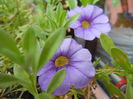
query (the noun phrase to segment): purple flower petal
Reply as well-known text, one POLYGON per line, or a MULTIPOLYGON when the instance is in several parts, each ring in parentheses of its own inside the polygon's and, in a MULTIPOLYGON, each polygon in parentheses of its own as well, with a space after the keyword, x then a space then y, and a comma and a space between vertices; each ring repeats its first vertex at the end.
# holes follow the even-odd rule
POLYGON ((101 33, 103 33, 108 34, 111 30, 110 24, 108 23, 104 23, 100 24, 94 24, 92 27, 96 29, 101 33))
POLYGON ((39 80, 38 81, 40 86, 42 90, 46 91, 50 82, 55 74, 56 72, 56 70, 54 69, 52 69, 50 70, 45 73, 42 74, 44 75, 39 76, 39 80))
POLYGON ((74 40, 70 38, 66 38, 68 39, 65 39, 61 45, 60 50, 60 51, 62 54, 60 55, 64 55, 69 57, 74 53, 82 48, 82 46, 80 45, 74 40))
MULTIPOLYGON (((52 93, 55 95, 60 96, 67 93, 72 85, 73 87, 78 88, 84 88, 90 81, 95 74, 95 71, 93 66, 91 62, 91 56, 90 52, 86 49, 84 47, 83 49, 81 45, 79 45, 75 40, 68 38, 64 40, 59 49, 56 53, 54 57, 55 58, 52 58, 48 64, 44 66, 40 72, 38 72, 39 78, 39 84, 42 90, 47 90, 47 88, 50 82, 57 71, 63 68, 66 68, 67 71, 65 79, 61 85, 60 86, 60 87, 55 90, 56 91, 52 93), (68 64, 63 66, 55 67, 55 65, 54 61, 56 60, 57 56, 59 57, 61 56, 68 57, 69 61, 69 63, 68 64)), ((64 60, 62 61, 61 59, 62 63, 64 60)))
POLYGON ((79 50, 82 49, 82 45, 79 45, 75 40, 71 40, 71 43, 69 47, 69 53, 68 51, 69 57, 73 55, 71 54, 73 54, 79 50))
POLYGON ((108 22, 109 22, 109 21, 108 17, 104 14, 102 9, 96 6, 92 5, 89 5, 83 8, 80 8, 78 7, 74 9, 69 11, 68 16, 69 18, 78 13, 82 14, 81 15, 78 20, 71 24, 69 27, 74 29, 74 32, 75 36, 86 40, 92 40, 96 38, 97 36, 99 39, 100 34, 103 33, 108 34, 110 32, 111 28, 111 27, 108 22), (84 27, 84 23, 81 22, 85 22, 83 21, 87 22, 85 21, 89 22, 89 26, 90 24, 89 28, 88 25, 84 27), (82 26, 83 23, 83 28, 82 26))
POLYGON ((97 29, 93 28, 90 29, 91 33, 92 33, 98 38, 100 38, 100 34, 101 34, 97 29))
POLYGON ((84 49, 84 48, 80 50, 73 54, 70 59, 72 60, 70 61, 91 61, 91 56, 90 52, 86 49, 84 49))
POLYGON ((80 38, 84 38, 84 32, 83 28, 79 27, 81 28, 76 28, 74 31, 75 36, 79 37, 80 38))
POLYGON ((85 75, 82 73, 77 69, 71 66, 68 66, 68 72, 69 78, 71 85, 75 87, 76 88, 82 88, 86 87, 90 80, 90 78, 89 78, 85 75))
POLYGON ((74 66, 74 68, 78 69, 78 70, 88 77, 91 78, 93 78, 95 75, 95 70, 92 63, 90 62, 85 62, 79 61, 81 62, 71 62, 71 64, 69 65, 74 66))
POLYGON ((76 21, 69 26, 69 27, 74 29, 80 27, 81 25, 81 24, 78 20, 76 21))
POLYGON ((107 16, 103 14, 101 14, 101 15, 95 18, 95 19, 91 22, 95 24, 96 23, 107 23, 109 20, 107 16))
POLYGON ((66 39, 62 42, 60 49, 62 54, 63 55, 67 55, 68 51, 69 51, 69 47, 71 43, 71 40, 73 39, 68 38, 66 39))
POLYGON ((62 53, 61 54, 61 50, 60 47, 52 58, 52 59, 50 60, 54 62, 56 58, 60 56, 62 53))
POLYGON ((81 14, 82 18, 89 19, 90 19, 91 16, 93 12, 94 8, 94 6, 90 5, 89 5, 84 8, 82 8, 82 10, 81 14))
POLYGON ((68 12, 68 18, 69 18, 79 13, 81 13, 81 9, 83 8, 77 7, 76 8, 68 12))
POLYGON ((96 36, 92 33, 91 32, 89 28, 85 28, 87 29, 84 29, 84 39, 87 40, 93 40, 95 37, 96 36))
POLYGON ((49 62, 44 66, 43 67, 37 74, 37 76, 40 76, 46 72, 53 68, 56 68, 53 66, 53 62, 49 61, 51 62, 49 62))
POLYGON ((103 14, 103 10, 100 8, 96 6, 95 5, 92 16, 91 15, 91 19, 93 19, 100 15, 101 14, 103 14))

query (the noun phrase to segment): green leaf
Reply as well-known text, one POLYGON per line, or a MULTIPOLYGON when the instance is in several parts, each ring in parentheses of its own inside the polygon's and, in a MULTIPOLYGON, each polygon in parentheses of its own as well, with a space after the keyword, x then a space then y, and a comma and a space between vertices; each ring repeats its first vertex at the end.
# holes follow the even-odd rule
POLYGON ((113 85, 110 81, 106 81, 104 80, 105 85, 107 88, 110 94, 112 94, 114 96, 119 96, 119 99, 125 99, 123 94, 122 93, 120 89, 113 85))
POLYGON ((120 65, 123 69, 131 71, 131 64, 127 56, 123 51, 118 48, 112 48, 111 51, 111 55, 113 59, 114 59, 116 63, 120 65))
POLYGON ((85 95, 84 94, 84 92, 80 89, 72 88, 72 92, 75 94, 85 95))
POLYGON ((22 64, 22 57, 16 45, 15 40, 14 40, 6 33, 5 32, 5 31, 0 28, 0 53, 4 54, 5 55, 11 59, 18 64, 22 64))
POLYGON ((44 93, 40 93, 39 95, 35 96, 35 99, 53 99, 53 97, 49 94, 45 92, 46 93, 42 92, 44 93))
POLYGON ((51 3, 53 1, 51 0, 46 0, 47 3, 51 3))
POLYGON ((73 16, 68 20, 64 26, 65 27, 67 27, 77 20, 80 16, 80 12, 79 14, 77 14, 73 16))
POLYGON ((40 54, 40 48, 38 42, 36 38, 36 33, 35 33, 37 28, 34 26, 30 26, 32 27, 29 27, 27 31, 25 33, 23 41, 23 47, 25 54, 25 66, 24 64, 25 67, 23 68, 29 69, 29 65, 30 66, 34 67, 32 69, 37 72, 37 67, 40 54))
POLYGON ((111 48, 114 48, 115 46, 111 38, 108 36, 102 33, 100 36, 100 42, 104 50, 110 55, 111 55, 111 48))
POLYGON ((57 23, 60 19, 60 17, 63 11, 63 7, 61 3, 59 3, 57 7, 56 13, 55 17, 56 15, 57 23))
POLYGON ((63 28, 61 28, 52 33, 48 39, 47 40, 44 47, 43 48, 39 61, 38 71, 40 68, 41 70, 42 65, 43 67, 45 63, 46 64, 53 56, 57 50, 60 46, 60 45, 62 42, 65 36, 65 29, 63 28))
POLYGON ((34 28, 33 27, 29 27, 27 31, 25 32, 23 42, 23 48, 26 54, 27 53, 28 53, 33 50, 34 45, 35 47, 36 36, 35 38, 34 28))
POLYGON ((127 77, 127 83, 126 94, 126 98, 124 99, 133 99, 133 74, 129 74, 127 77))
POLYGON ((101 60, 101 58, 98 58, 97 60, 93 62, 94 67, 96 67, 99 63, 101 60))
POLYGON ((61 85, 65 78, 66 74, 66 69, 61 69, 63 70, 59 70, 55 75, 49 84, 47 91, 47 92, 51 94, 52 93, 61 85))
POLYGON ((87 6, 89 4, 93 4, 93 0, 80 0, 80 2, 81 2, 83 6, 87 6))
POLYGON ((0 76, 0 88, 5 88, 17 83, 17 80, 14 76, 6 74, 1 73, 0 76))
POLYGON ((77 7, 78 1, 76 0, 68 0, 68 2, 70 9, 73 9, 77 7))
POLYGON ((94 5, 100 0, 94 0, 92 4, 94 5))
POLYGON ((65 11, 63 11, 60 18, 59 22, 59 26, 64 26, 64 25, 66 21, 67 16, 67 12, 65 11))
POLYGON ((60 2, 57 7, 56 14, 55 12, 57 26, 59 27, 64 26, 64 24, 66 20, 67 15, 67 11, 64 10, 62 4, 60 2))
POLYGON ((125 99, 123 94, 122 94, 121 90, 114 85, 113 86, 112 82, 110 82, 109 76, 105 75, 105 74, 100 76, 100 73, 98 76, 100 77, 97 77, 97 80, 99 80, 105 83, 105 85, 111 95, 115 96, 119 96, 119 99, 125 99))
POLYGON ((29 74, 21 67, 16 65, 14 68, 14 75, 18 80, 18 82, 32 94, 34 94, 32 95, 36 94, 36 89, 34 89, 33 84, 31 80, 31 78, 29 74))
POLYGON ((52 0, 52 2, 54 5, 57 4, 63 0, 52 0))

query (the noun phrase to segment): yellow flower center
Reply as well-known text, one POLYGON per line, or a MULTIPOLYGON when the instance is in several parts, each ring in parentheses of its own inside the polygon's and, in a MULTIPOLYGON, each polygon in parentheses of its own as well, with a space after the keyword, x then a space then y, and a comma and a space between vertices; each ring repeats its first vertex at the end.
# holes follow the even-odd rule
POLYGON ((90 25, 91 24, 87 21, 85 20, 83 21, 82 22, 82 28, 88 28, 90 25))
POLYGON ((68 58, 64 56, 62 56, 58 57, 55 61, 55 66, 58 67, 59 67, 69 64, 69 59, 68 58))

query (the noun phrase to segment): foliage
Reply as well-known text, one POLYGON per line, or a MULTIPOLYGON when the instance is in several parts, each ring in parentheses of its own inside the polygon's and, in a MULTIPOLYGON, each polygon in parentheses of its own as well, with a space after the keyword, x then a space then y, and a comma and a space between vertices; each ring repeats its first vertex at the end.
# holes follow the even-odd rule
MULTIPOLYGON (((122 96, 120 93, 120 91, 111 85, 110 84, 108 88, 108 89, 113 92, 112 95, 113 93, 118 95, 118 96, 122 98, 120 99, 132 99, 133 97, 133 95, 131 94, 133 90, 132 83, 133 85, 132 80, 133 80, 131 76, 133 76, 133 72, 132 69, 133 69, 132 65, 129 60, 127 55, 121 50, 120 49, 115 47, 112 41, 109 37, 104 34, 101 34, 100 39, 102 46, 107 53, 111 56, 116 64, 117 64, 116 69, 117 67, 119 71, 123 71, 123 76, 125 76, 127 80, 127 86, 125 98, 120 96, 122 96), (103 41, 105 40, 106 42, 104 43, 103 41), (108 48, 108 44, 110 44, 110 45, 108 48), (117 92, 114 91, 118 90, 117 91, 117 92), (122 68, 119 68, 120 67, 122 68), (110 87, 111 86, 113 87, 110 87)), ((107 78, 111 72, 109 74, 107 73, 102 73, 104 76, 105 74, 107 78)), ((109 84, 109 81, 109 80, 106 79, 104 82, 107 83, 107 82, 107 80, 109 84)), ((99 74, 97 75, 98 77, 96 78, 99 78, 99 74)), ((107 85, 108 85, 108 84, 105 84, 107 85)))
MULTIPOLYGON (((67 10, 64 10, 64 5, 62 5, 61 0, 0 0, 0 88, 2 88, 2 92, 7 89, 12 86, 21 86, 23 87, 17 90, 22 92, 27 91, 31 93, 36 99, 53 99, 52 93, 61 85, 64 80, 67 71, 63 69, 57 72, 54 77, 49 84, 48 88, 46 92, 42 91, 39 93, 37 86, 37 73, 53 56, 66 36, 66 31, 70 25, 80 17, 80 13, 74 16, 69 19, 67 17, 67 10)), ((104 50, 111 56, 116 68, 114 69, 107 69, 105 68, 96 70, 96 79, 104 82, 110 93, 114 96, 119 96, 120 99, 133 99, 133 93, 132 95, 133 89, 132 85, 133 83, 133 66, 129 60, 127 55, 123 51, 116 47, 111 39, 106 35, 101 33, 100 40, 101 44, 104 50), (120 72, 119 75, 124 75, 127 80, 127 87, 125 96, 119 89, 113 85, 110 81, 109 75, 116 72, 120 72)), ((83 91, 79 89, 71 88, 70 92, 65 95, 74 95, 74 98, 77 99, 77 94, 84 95, 83 91)), ((78 4, 77 0, 67 0, 69 9, 74 9, 78 4)), ((87 6, 85 5, 91 4, 95 5, 99 0, 80 0, 83 6, 87 6)), ((100 57, 92 64, 96 67, 100 61, 100 57)), ((119 2, 119 0, 114 0, 113 5, 116 6, 119 2)), ((12 91, 16 91, 16 89, 12 89, 12 91)))

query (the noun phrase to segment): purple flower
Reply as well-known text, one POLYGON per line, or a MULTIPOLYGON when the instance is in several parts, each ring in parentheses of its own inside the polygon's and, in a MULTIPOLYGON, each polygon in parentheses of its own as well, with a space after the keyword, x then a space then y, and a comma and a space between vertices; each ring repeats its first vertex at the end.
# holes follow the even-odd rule
POLYGON ((84 8, 78 7, 68 12, 68 18, 69 18, 79 13, 80 13, 80 17, 73 23, 69 26, 70 28, 74 29, 74 32, 75 36, 76 36, 83 39, 88 40, 92 40, 96 38, 96 37, 99 38, 101 33, 109 34, 108 33, 110 32, 111 28, 110 24, 107 22, 109 22, 108 17, 104 14, 102 9, 96 6, 90 5, 89 5, 84 8))
POLYGON ((86 49, 84 48, 80 45, 74 40, 70 38, 68 38, 64 40, 61 46, 58 50, 55 55, 38 73, 39 79, 39 83, 41 87, 42 90, 47 90, 48 85, 55 74, 58 70, 65 68, 66 70, 66 75, 65 79, 58 89, 54 92, 53 93, 54 95, 59 96, 60 96, 68 92, 71 87, 79 88, 83 88, 86 87, 86 86, 94 76, 95 74, 95 70, 91 61, 91 56, 90 52, 86 49))

